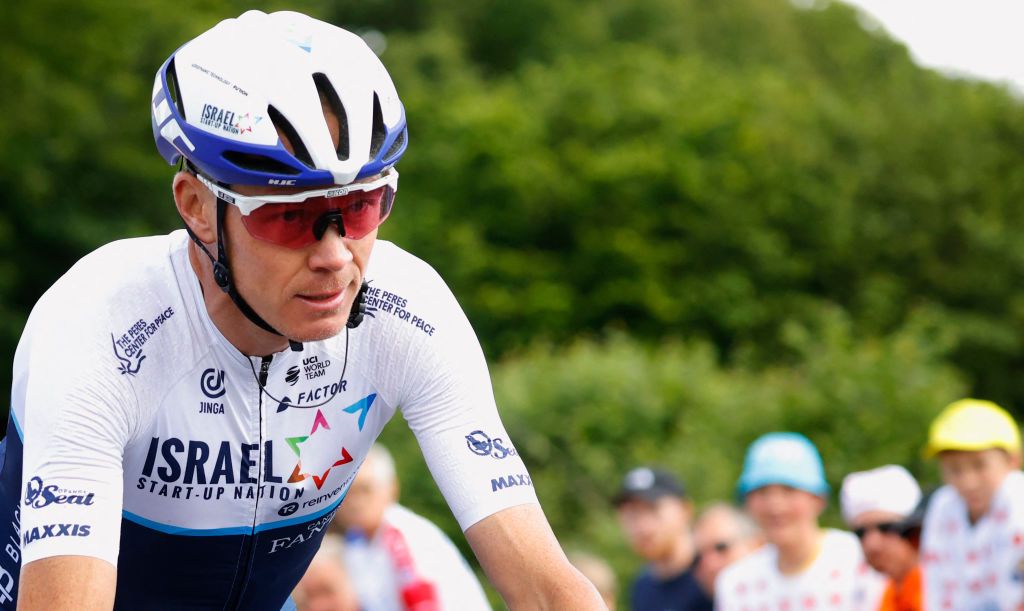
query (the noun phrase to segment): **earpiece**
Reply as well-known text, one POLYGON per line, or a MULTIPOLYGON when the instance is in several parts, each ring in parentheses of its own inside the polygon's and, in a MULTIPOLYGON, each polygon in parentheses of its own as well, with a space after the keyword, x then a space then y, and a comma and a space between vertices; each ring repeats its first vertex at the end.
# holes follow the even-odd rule
POLYGON ((220 261, 213 261, 212 265, 214 278, 217 285, 225 292, 229 292, 229 288, 231 283, 230 271, 226 265, 220 261))
POLYGON ((368 283, 364 279, 354 301, 346 327, 353 330, 363 321, 366 309, 365 300, 365 294, 368 288, 368 283))

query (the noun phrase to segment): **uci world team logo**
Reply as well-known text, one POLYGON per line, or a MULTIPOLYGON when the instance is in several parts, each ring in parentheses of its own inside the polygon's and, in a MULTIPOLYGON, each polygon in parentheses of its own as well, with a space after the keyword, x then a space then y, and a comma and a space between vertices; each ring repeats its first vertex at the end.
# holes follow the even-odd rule
POLYGON ((207 368, 202 374, 200 381, 200 386, 204 395, 211 399, 216 399, 224 396, 226 392, 225 383, 225 371, 212 368, 207 368))

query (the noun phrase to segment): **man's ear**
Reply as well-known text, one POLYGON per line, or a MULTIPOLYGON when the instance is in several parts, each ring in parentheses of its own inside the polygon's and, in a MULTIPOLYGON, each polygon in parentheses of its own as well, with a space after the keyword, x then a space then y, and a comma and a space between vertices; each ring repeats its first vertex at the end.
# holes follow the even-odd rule
POLYGON ((176 174, 173 180, 172 189, 177 209, 179 214, 186 224, 201 241, 208 244, 216 242, 216 202, 213 196, 197 178, 189 172, 181 171, 176 174))

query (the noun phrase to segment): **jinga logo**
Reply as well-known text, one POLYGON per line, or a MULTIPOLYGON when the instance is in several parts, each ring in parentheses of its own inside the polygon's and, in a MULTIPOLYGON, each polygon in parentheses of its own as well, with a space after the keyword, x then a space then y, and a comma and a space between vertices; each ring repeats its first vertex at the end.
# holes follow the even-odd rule
POLYGON ((211 399, 215 399, 224 396, 226 390, 224 382, 226 373, 222 370, 217 370, 213 368, 208 368, 202 374, 200 381, 200 386, 204 395, 211 399))

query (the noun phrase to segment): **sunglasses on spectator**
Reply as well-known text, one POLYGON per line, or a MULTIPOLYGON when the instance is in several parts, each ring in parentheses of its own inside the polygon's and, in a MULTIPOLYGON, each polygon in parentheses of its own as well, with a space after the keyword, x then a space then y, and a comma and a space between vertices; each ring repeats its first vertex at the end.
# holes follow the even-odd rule
POLYGON ((860 539, 863 539, 870 531, 875 530, 883 534, 902 534, 903 526, 900 522, 884 522, 871 525, 860 526, 853 529, 854 534, 860 539))
POLYGON ((713 544, 698 550, 698 555, 702 557, 710 555, 713 552, 719 554, 724 554, 736 543, 731 541, 718 541, 713 544))
POLYGON ((356 240, 363 238, 383 223, 390 213, 397 188, 398 172, 392 168, 373 181, 291 194, 246 196, 220 186, 201 174, 195 175, 215 196, 237 207, 241 213, 244 226, 253 237, 271 243, 293 249, 303 248, 321 239, 329 224, 336 224, 345 238, 356 240))

